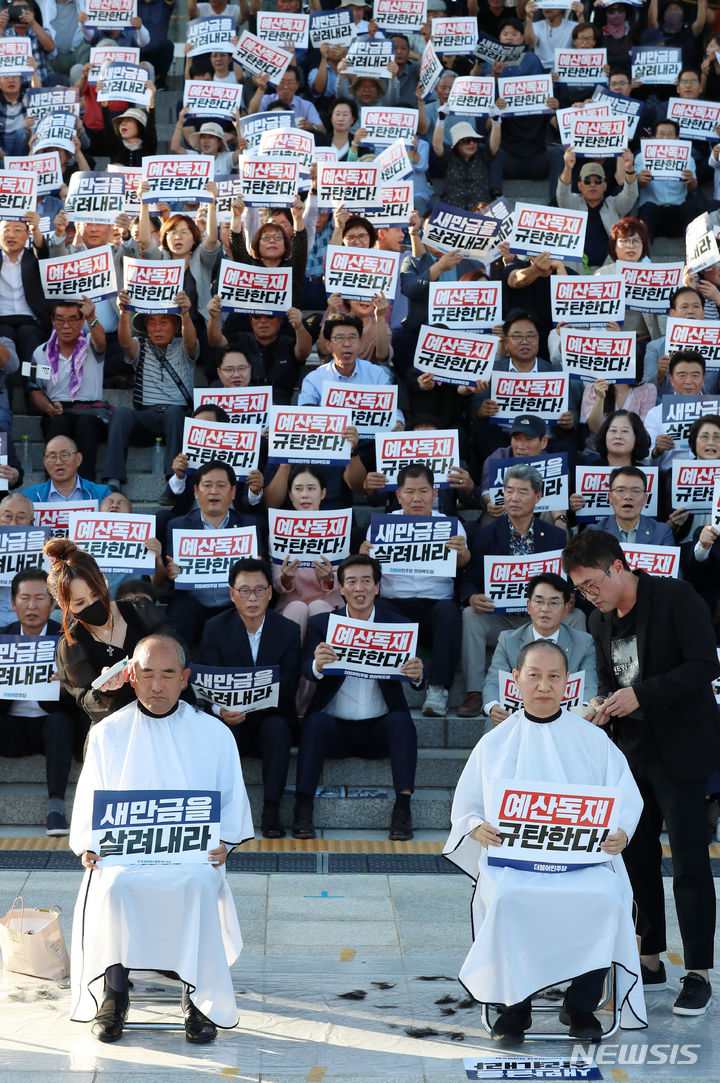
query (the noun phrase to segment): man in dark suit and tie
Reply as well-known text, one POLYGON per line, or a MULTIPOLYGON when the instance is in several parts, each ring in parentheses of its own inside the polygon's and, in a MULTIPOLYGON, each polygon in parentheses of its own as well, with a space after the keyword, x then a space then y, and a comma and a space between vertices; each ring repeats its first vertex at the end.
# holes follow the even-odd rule
MULTIPOLYGON (((73 744, 78 726, 78 737, 83 736, 79 727, 83 724, 74 704, 61 689, 60 700, 37 701, 33 700, 0 700, 0 756, 16 758, 38 754, 45 754, 48 797, 46 824, 48 836, 62 836, 70 834, 64 809, 64 799, 72 758, 73 744)), ((61 635, 62 628, 48 617, 55 604, 47 589, 47 574, 39 569, 27 569, 16 574, 11 584, 11 605, 19 618, 2 629, 3 634, 30 636, 61 635)))
POLYGON ((279 807, 286 782, 293 731, 297 724, 295 697, 300 676, 301 656, 300 630, 298 625, 268 608, 272 595, 271 574, 264 562, 253 558, 243 558, 232 565, 229 573, 230 599, 235 607, 212 618, 205 627, 200 652, 200 663, 238 668, 280 667, 279 706, 249 713, 219 707, 216 712, 232 729, 241 757, 246 755, 262 757, 264 797, 261 825, 263 837, 280 838, 286 834, 279 818, 279 807))
MULTIPOLYGON (((391 679, 376 680, 323 673, 324 667, 336 661, 337 655, 326 641, 329 613, 311 617, 308 626, 303 663, 304 675, 315 683, 315 691, 303 724, 298 759, 295 812, 293 834, 295 838, 314 838, 313 800, 325 759, 355 756, 368 759, 390 758, 396 800, 392 814, 389 838, 395 842, 413 838, 410 799, 414 786, 417 752, 417 736, 400 681, 391 679)), ((387 606, 377 602, 382 572, 378 561, 366 555, 347 557, 338 568, 338 581, 347 605, 335 612, 359 621, 402 624, 403 618, 387 606)), ((420 658, 411 658, 400 670, 418 689, 423 684, 423 668, 420 658)))
POLYGON ((614 513, 589 527, 604 530, 614 535, 621 543, 672 546, 676 545, 670 526, 655 519, 641 514, 646 502, 647 490, 647 477, 642 469, 634 466, 623 466, 612 471, 609 478, 609 503, 614 513))
POLYGON ((720 716, 711 684, 720 674, 713 627, 707 607, 689 583, 630 570, 619 541, 605 531, 588 530, 570 539, 563 553, 564 568, 579 591, 596 607, 588 625, 596 645, 599 697, 589 705, 595 708, 594 724, 611 726, 612 738, 627 758, 644 801, 640 823, 623 855, 637 905, 643 985, 664 989, 667 975, 659 954, 666 950, 665 903, 661 866, 660 832, 665 821, 672 851, 673 888, 686 972, 672 1012, 686 1017, 705 1013, 712 997, 707 971, 712 967, 716 903, 707 844, 706 780, 720 762, 720 716))

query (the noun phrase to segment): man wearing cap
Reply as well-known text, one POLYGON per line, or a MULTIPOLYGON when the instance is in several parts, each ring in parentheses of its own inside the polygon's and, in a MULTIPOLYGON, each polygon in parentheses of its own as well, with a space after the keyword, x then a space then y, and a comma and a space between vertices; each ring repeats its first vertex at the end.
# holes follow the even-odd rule
POLYGON ((572 147, 568 147, 563 154, 564 166, 557 183, 556 196, 558 207, 568 209, 587 210, 588 214, 583 260, 592 271, 601 265, 607 260, 609 232, 613 224, 629 214, 638 197, 638 187, 632 150, 626 149, 618 156, 624 169, 624 184, 618 195, 606 197, 607 183, 603 166, 593 162, 586 162, 581 168, 578 182, 579 194, 571 192, 571 179, 577 156, 572 147))
POLYGON ((197 132, 187 125, 187 107, 183 107, 179 114, 170 145, 172 154, 211 157, 214 162, 214 176, 220 176, 232 172, 237 163, 240 151, 229 151, 224 132, 220 124, 213 122, 204 122, 197 132), (183 144, 183 138, 190 148, 188 150, 183 144))
MULTIPOLYGON (((515 418, 510 430, 510 445, 497 448, 485 460, 482 470, 480 488, 482 505, 487 516, 494 518, 501 516, 505 510, 503 504, 493 504, 490 488, 497 488, 493 481, 497 461, 511 458, 524 459, 531 458, 536 463, 549 457, 546 450, 548 441, 546 422, 539 416, 524 414, 515 418)), ((563 529, 567 530, 567 510, 547 513, 555 523, 563 529)))
POLYGON ((190 313, 191 300, 183 290, 175 296, 174 303, 180 310, 180 314, 164 313, 136 314, 131 324, 128 291, 121 290, 116 301, 120 312, 118 336, 127 363, 135 369, 135 381, 133 391, 133 408, 121 407, 113 412, 109 428, 105 473, 111 487, 118 488, 126 477, 126 458, 129 445, 133 442, 145 446, 152 444, 161 433, 165 438, 165 471, 168 476, 172 471, 172 464, 182 445, 184 419, 192 405, 194 366, 199 354, 197 335, 190 313))
POLYGON ((447 151, 444 142, 445 116, 439 111, 432 138, 432 148, 435 154, 446 165, 441 200, 451 206, 470 211, 480 202, 489 202, 491 198, 489 171, 491 160, 497 153, 500 145, 501 129, 499 123, 492 123, 487 147, 481 144, 481 137, 468 121, 460 121, 451 127, 452 150, 447 151))

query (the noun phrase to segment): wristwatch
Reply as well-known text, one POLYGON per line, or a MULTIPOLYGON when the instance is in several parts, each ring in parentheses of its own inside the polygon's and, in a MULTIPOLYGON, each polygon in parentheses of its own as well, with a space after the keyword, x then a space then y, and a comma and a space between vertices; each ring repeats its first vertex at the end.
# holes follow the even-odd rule
POLYGON ((91 330, 99 323, 99 322, 98 318, 96 318, 88 325, 91 330))

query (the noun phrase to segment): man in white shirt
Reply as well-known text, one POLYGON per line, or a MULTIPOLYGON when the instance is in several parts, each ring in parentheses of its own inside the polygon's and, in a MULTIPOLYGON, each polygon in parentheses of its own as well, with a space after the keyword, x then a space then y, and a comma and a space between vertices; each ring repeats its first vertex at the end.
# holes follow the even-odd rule
POLYGON ((48 257, 47 243, 39 229, 39 215, 34 211, 25 216, 26 221, 0 220, 0 336, 13 339, 20 361, 29 361, 35 348, 48 339, 51 329, 48 308, 42 287, 38 263, 39 259, 48 257), (28 237, 32 235, 32 248, 27 247, 28 237))

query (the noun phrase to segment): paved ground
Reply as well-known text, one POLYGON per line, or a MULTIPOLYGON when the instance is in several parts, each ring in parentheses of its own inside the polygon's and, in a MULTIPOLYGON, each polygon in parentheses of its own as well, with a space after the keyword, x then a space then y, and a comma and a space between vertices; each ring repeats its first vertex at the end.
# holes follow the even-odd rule
MULTIPOLYGON (((103 1046, 90 1036, 89 1026, 68 1021, 68 987, 7 974, 0 977, 0 1083, 45 1083, 59 1075, 70 1075, 79 1083, 175 1083, 207 1077, 261 1083, 374 1083, 392 1079, 408 1083, 448 1083, 468 1079, 462 1058, 495 1057, 502 1051, 483 1032, 477 1006, 468 1002, 455 977, 470 940, 470 882, 463 876, 423 875, 266 875, 230 873, 246 947, 233 971, 240 1013, 239 1027, 221 1033, 214 1045, 193 1050, 178 1032, 128 1031, 116 1046, 103 1046)), ((700 1019, 679 1019, 670 1012, 682 969, 677 928, 671 919, 667 963, 674 989, 655 993, 648 1003, 650 1026, 647 1031, 621 1032, 598 1052, 602 1077, 620 1083, 624 1080, 720 1081, 719 1001, 700 1019)), ((62 905, 62 924, 69 945, 72 910, 80 878, 76 871, 0 871, 0 914, 20 891, 29 905, 62 905)), ((147 1019, 177 1019, 177 985, 151 977, 138 982, 139 987, 169 991, 170 1005, 154 1004, 135 1015, 147 1019)), ((569 1057, 571 1042, 525 1043, 522 1056, 569 1057)))

